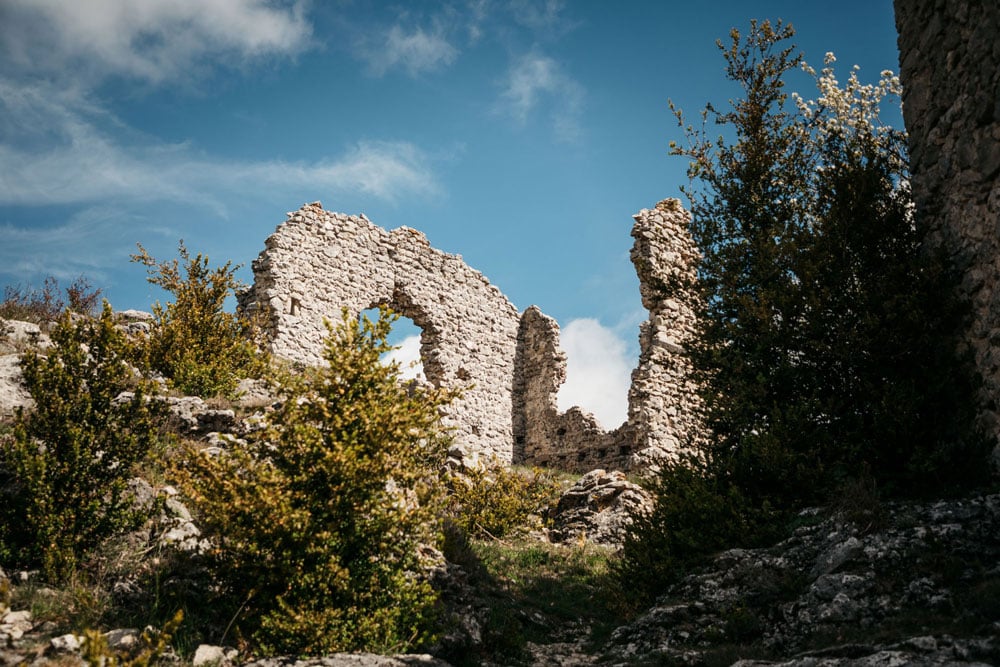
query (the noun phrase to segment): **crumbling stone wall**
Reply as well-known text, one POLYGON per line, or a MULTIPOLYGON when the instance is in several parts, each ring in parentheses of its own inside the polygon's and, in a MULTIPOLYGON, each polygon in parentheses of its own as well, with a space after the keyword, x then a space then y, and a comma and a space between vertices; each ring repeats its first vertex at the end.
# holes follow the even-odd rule
POLYGON ((641 469, 659 460, 673 458, 696 443, 701 433, 701 405, 696 386, 690 377, 691 367, 685 351, 696 332, 696 307, 699 297, 695 289, 697 265, 700 255, 688 231, 690 215, 676 198, 660 201, 653 209, 644 209, 634 216, 632 259, 640 281, 640 293, 643 305, 649 312, 649 319, 639 326, 640 357, 638 367, 633 371, 629 397, 629 424, 633 449, 631 467, 641 469))
POLYGON ((643 304, 650 312, 649 320, 640 326, 640 365, 633 373, 627 423, 612 431, 605 431, 592 415, 576 407, 560 414, 556 395, 566 376, 566 358, 559 345, 559 325, 533 305, 522 316, 495 286, 457 257, 432 248, 423 234, 405 227, 388 232, 362 217, 326 212, 319 203, 305 205, 275 230, 254 265, 255 283, 241 305, 265 304, 269 307, 271 352, 280 357, 309 364, 322 364, 323 318, 336 318, 345 306, 353 315, 382 302, 421 326, 421 355, 427 380, 437 386, 467 388, 445 416, 467 458, 479 456, 580 471, 605 468, 641 469, 683 450, 697 424, 698 403, 683 350, 694 331, 693 286, 698 255, 687 232, 688 215, 674 198, 634 215, 632 260, 639 276, 643 304))
POLYGON ((982 418, 984 427, 995 433, 1000 432, 997 407, 1000 403, 1000 220, 1000 8, 997 0, 895 0, 905 120, 909 138, 913 190, 920 224, 928 225, 931 243, 948 249, 963 275, 960 292, 972 302, 973 320, 967 337, 984 380, 982 418))
POLYGON ((599 468, 625 468, 629 463, 628 455, 632 453, 625 426, 609 432, 604 430, 593 415, 576 406, 561 414, 557 406, 557 393, 566 378, 566 356, 559 344, 559 327, 555 320, 545 315, 535 306, 530 306, 522 316, 518 338, 514 385, 513 406, 514 461, 547 467, 585 472, 599 468))
POLYGON ((519 318, 518 310, 480 273, 470 268, 457 256, 433 249, 423 233, 404 227, 388 232, 363 217, 328 212, 317 201, 288 214, 288 219, 267 239, 265 249, 253 264, 255 283, 243 304, 255 302, 269 306, 271 352, 280 357, 308 364, 321 364, 322 342, 326 335, 323 319, 337 320, 345 306, 353 315, 379 304, 386 304, 421 327, 421 355, 427 380, 436 386, 464 388, 464 394, 449 407, 444 423, 455 428, 456 440, 468 456, 482 455, 510 463, 512 455, 511 397, 519 318))
POLYGON ((593 416, 576 407, 559 414, 555 397, 566 376, 566 358, 559 346, 558 324, 533 306, 523 313, 518 340, 518 358, 515 368, 514 420, 515 460, 579 471, 604 468, 644 469, 690 448, 700 434, 700 402, 692 380, 685 349, 695 333, 697 294, 694 289, 699 254, 687 230, 689 215, 675 198, 659 202, 653 209, 644 209, 634 216, 632 259, 639 278, 642 302, 650 318, 639 326, 640 360, 632 375, 627 423, 613 431, 604 431, 593 416))

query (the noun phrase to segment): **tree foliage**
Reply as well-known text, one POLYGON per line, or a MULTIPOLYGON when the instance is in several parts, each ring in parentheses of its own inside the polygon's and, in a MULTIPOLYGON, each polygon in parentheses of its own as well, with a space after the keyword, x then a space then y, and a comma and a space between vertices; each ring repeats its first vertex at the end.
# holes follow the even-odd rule
POLYGON ((111 308, 105 303, 99 319, 77 319, 67 310, 51 333, 53 347, 45 351, 30 350, 22 356, 23 380, 36 406, 32 411, 19 413, 12 436, 0 443, 0 468, 11 476, 7 492, 0 500, 0 553, 6 553, 5 562, 41 567, 46 580, 55 583, 67 581, 82 558, 105 539, 135 526, 143 515, 134 507, 127 483, 157 438, 155 405, 149 403, 128 362, 128 342, 115 325, 111 308), (119 396, 131 388, 131 396, 119 396))
POLYGON ((671 144, 671 154, 689 158, 692 236, 703 254, 698 277, 702 296, 701 331, 690 352, 704 402, 708 436, 692 460, 663 466, 656 481, 654 512, 635 519, 618 569, 625 579, 640 577, 663 584, 703 554, 728 546, 748 545, 767 537, 788 511, 827 500, 834 491, 862 479, 893 496, 957 491, 984 480, 989 443, 974 430, 976 384, 968 357, 958 352, 968 308, 954 297, 954 277, 944 256, 924 249, 922 231, 913 218, 904 134, 880 122, 880 103, 900 92, 898 79, 885 70, 877 84, 861 85, 855 67, 843 87, 834 76, 832 53, 818 76, 788 44, 792 26, 753 21, 745 35, 734 29, 727 44, 720 43, 728 77, 742 92, 725 111, 707 105, 699 128, 684 124, 682 111, 673 109, 688 141, 671 144), (819 94, 812 102, 785 91, 787 79, 800 69, 814 78, 819 94), (718 137, 709 136, 710 124, 720 129, 718 137))
POLYGON ((317 653, 350 650, 400 651, 420 644, 432 635, 436 595, 421 572, 420 546, 438 546, 444 499, 437 475, 449 441, 441 429, 439 410, 452 396, 443 390, 414 390, 398 383, 398 366, 382 366, 379 356, 392 348, 385 342, 393 318, 383 308, 377 321, 344 319, 325 341, 324 358, 330 366, 305 377, 284 379, 285 402, 270 420, 270 427, 244 447, 236 444, 215 458, 192 450, 180 480, 199 512, 207 535, 214 543, 210 564, 220 583, 218 605, 234 617, 236 626, 268 653, 317 653))
POLYGON ((242 378, 259 376, 267 367, 266 357, 255 345, 256 323, 224 310, 226 299, 243 285, 234 277, 238 267, 229 262, 220 267, 210 268, 208 258, 199 253, 193 257, 181 241, 177 250, 180 258, 159 263, 140 245, 132 260, 147 266, 148 281, 173 295, 174 301, 164 306, 157 302, 153 307, 154 323, 144 350, 145 359, 152 369, 167 377, 171 386, 186 394, 204 396, 231 395, 242 378))
POLYGON ((818 77, 786 43, 794 33, 788 25, 753 22, 745 37, 734 29, 729 47, 722 47, 728 78, 740 85, 744 94, 725 112, 706 109, 705 119, 723 127, 731 138, 708 139, 706 131, 687 128, 688 144, 671 152, 691 158, 692 235, 705 255, 698 271, 705 304, 703 336, 693 355, 704 390, 713 442, 711 456, 749 497, 784 504, 817 501, 838 482, 867 470, 898 493, 939 489, 980 469, 981 440, 972 430, 975 399, 969 368, 957 355, 964 308, 951 296, 953 281, 943 257, 922 251, 922 231, 913 221, 904 134, 881 123, 878 106, 888 96, 899 94, 899 81, 886 70, 877 84, 861 85, 854 69, 843 88, 834 77, 832 53, 818 77), (801 68, 814 76, 820 95, 811 103, 784 91, 789 73, 801 68))

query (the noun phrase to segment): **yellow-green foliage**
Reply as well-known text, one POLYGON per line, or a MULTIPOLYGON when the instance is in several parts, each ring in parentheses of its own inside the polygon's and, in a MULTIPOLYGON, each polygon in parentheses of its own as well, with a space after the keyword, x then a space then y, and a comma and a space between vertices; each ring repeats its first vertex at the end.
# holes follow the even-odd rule
POLYGON ((542 511, 558 497, 558 485, 551 476, 536 468, 529 472, 513 469, 498 463, 473 467, 460 474, 454 473, 448 476, 449 500, 453 521, 471 537, 503 537, 518 531, 532 528, 532 516, 536 522, 542 511))
POLYGON ((0 501, 0 555, 6 563, 42 568, 47 581, 65 582, 85 554, 109 536, 133 527, 140 518, 132 504, 127 482, 156 439, 154 407, 146 399, 126 360, 129 355, 128 341, 116 327, 110 307, 105 303, 100 318, 76 320, 66 311, 51 334, 53 346, 43 354, 30 349, 21 359, 25 384, 37 407, 31 412, 20 412, 12 434, 0 441, 0 468, 13 477, 0 501), (126 389, 135 389, 128 400, 116 400, 126 389))
POLYGON ((218 268, 209 268, 209 259, 199 253, 192 258, 182 241, 178 249, 180 261, 156 262, 140 244, 138 253, 132 256, 133 261, 146 265, 149 283, 157 285, 173 295, 175 301, 164 306, 157 302, 152 308, 155 320, 145 347, 145 358, 150 367, 166 376, 171 386, 186 394, 205 396, 232 395, 240 378, 260 376, 267 364, 265 356, 259 353, 253 339, 256 329, 253 322, 224 310, 225 301, 241 285, 233 275, 239 267, 229 262, 218 268))
POLYGON ((183 619, 183 612, 179 611, 164 626, 159 632, 149 628, 143 631, 136 650, 130 656, 112 650, 108 645, 107 639, 100 631, 91 629, 84 632, 83 652, 81 656, 88 667, 147 667, 155 662, 168 651, 172 639, 183 619))
POLYGON ((330 367, 284 381, 285 401, 271 419, 270 427, 246 447, 235 445, 216 458, 192 450, 178 476, 181 485, 201 516, 201 524, 214 545, 208 562, 220 584, 220 611, 232 617, 235 630, 255 641, 260 652, 310 654, 350 650, 401 651, 418 645, 432 637, 436 595, 421 573, 418 545, 439 545, 444 500, 437 477, 448 444, 439 424, 439 409, 453 396, 440 390, 409 390, 397 381, 398 367, 383 367, 379 356, 392 348, 385 342, 393 317, 383 308, 377 321, 345 317, 325 342, 324 357, 330 367))

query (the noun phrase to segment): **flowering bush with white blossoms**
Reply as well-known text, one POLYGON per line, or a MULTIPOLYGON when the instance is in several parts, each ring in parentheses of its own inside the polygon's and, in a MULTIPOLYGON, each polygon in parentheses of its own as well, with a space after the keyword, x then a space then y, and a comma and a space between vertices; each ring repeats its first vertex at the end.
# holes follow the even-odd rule
POLYGON ((819 96, 808 101, 796 92, 791 93, 791 97, 802 119, 810 126, 816 146, 824 146, 833 141, 840 141, 850 145, 854 156, 861 158, 863 145, 873 149, 888 159, 894 170, 903 173, 907 170, 907 158, 905 148, 905 132, 883 123, 880 114, 881 109, 887 102, 900 101, 902 86, 898 77, 889 69, 882 70, 876 83, 863 84, 859 79, 860 66, 854 65, 851 69, 846 85, 841 87, 833 68, 836 58, 833 52, 826 52, 824 59, 824 66, 818 76, 815 69, 803 61, 800 66, 804 72, 815 78, 819 96))

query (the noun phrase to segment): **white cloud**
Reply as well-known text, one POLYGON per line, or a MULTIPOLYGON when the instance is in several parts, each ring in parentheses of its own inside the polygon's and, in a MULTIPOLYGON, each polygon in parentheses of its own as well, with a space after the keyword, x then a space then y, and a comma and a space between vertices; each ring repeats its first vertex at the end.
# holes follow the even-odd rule
POLYGON ((20 85, 0 80, 0 174, 0 204, 75 204, 105 200, 198 202, 218 208, 229 192, 251 192, 262 187, 306 190, 316 193, 358 192, 391 201, 401 196, 436 194, 439 189, 426 154, 409 142, 361 141, 338 156, 313 162, 241 161, 203 155, 186 143, 168 144, 131 132, 110 115, 77 94, 41 85, 20 85))
POLYGON ((404 379, 416 379, 425 380, 420 355, 420 347, 421 343, 419 335, 405 337, 395 349, 386 354, 383 358, 384 363, 398 362, 400 366, 400 377, 404 379))
POLYGON ((558 139, 565 141, 574 141, 580 133, 579 120, 585 91, 580 84, 564 72, 563 68, 553 58, 537 53, 531 53, 521 57, 514 62, 508 72, 501 95, 505 109, 517 122, 524 124, 535 110, 547 101, 553 127, 558 139))
POLYGON ((567 21, 560 15, 565 3, 561 0, 511 0, 509 8, 513 15, 516 22, 533 30, 549 32, 567 29, 567 21))
POLYGON ((305 17, 303 0, 172 0, 168 2, 144 0, 5 0, 0 16, 0 40, 11 59, 23 67, 53 72, 59 75, 87 73, 98 78, 113 74, 125 75, 153 82, 190 77, 192 69, 203 59, 212 58, 239 64, 266 56, 294 54, 311 45, 311 26, 305 17))
POLYGON ((431 33, 419 27, 408 32, 398 25, 394 25, 375 41, 365 40, 358 49, 357 55, 367 62, 369 70, 374 76, 382 76, 390 70, 398 67, 407 71, 410 76, 444 67, 453 63, 459 51, 445 39, 442 30, 438 29, 431 33))
POLYGON ((626 343, 611 329, 604 327, 595 319, 583 318, 570 321, 561 331, 561 346, 567 356, 567 380, 558 393, 558 407, 562 412, 576 405, 592 413, 605 428, 615 428, 627 419, 627 397, 633 363, 628 356, 626 343))

